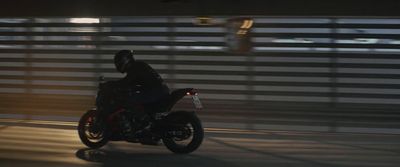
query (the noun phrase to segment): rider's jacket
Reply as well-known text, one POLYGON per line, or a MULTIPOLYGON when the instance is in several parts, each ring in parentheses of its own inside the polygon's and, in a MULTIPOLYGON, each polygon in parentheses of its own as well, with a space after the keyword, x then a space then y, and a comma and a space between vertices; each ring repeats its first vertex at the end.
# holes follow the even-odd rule
POLYGON ((121 85, 123 87, 130 87, 134 86, 141 85, 143 91, 149 90, 152 89, 156 89, 161 88, 163 84, 163 80, 157 72, 151 67, 146 63, 142 61, 134 61, 133 63, 127 71, 127 75, 123 78, 118 81, 121 85))

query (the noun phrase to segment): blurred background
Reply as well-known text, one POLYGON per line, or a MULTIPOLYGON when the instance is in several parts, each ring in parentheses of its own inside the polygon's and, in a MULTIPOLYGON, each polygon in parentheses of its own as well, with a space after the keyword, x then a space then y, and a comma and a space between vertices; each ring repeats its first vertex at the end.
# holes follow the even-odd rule
MULTIPOLYGON (((112 0, 2 0, 0 6, 0 166, 172 166, 234 166, 306 166, 342 166, 397 167, 399 163, 400 145, 400 0, 187 0, 112 0), (163 147, 144 146, 125 142, 112 142, 100 149, 88 149, 80 141, 76 131, 77 122, 80 116, 94 105, 99 76, 105 76, 108 81, 125 76, 116 72, 112 59, 115 52, 122 49, 134 50, 135 58, 147 62, 159 72, 171 89, 193 87, 198 89, 204 108, 197 112, 205 128, 205 139, 201 147, 190 155, 173 155, 163 147)), ((193 110, 191 99, 187 97, 176 106, 176 110, 193 110)))
MULTIPOLYGON (((246 123, 250 128, 255 124, 325 126, 335 130, 335 126, 399 128, 400 69, 400 23, 399 2, 395 0, 338 0, 334 1, 304 0, 270 0, 266 1, 240 0, 233 2, 229 0, 149 0, 145 1, 65 0, 54 2, 50 0, 9 0, 2 3, 0 13, 0 114, 21 114, 25 117, 41 115, 77 117, 93 106, 98 77, 103 75, 110 80, 124 77, 117 73, 112 63, 113 54, 120 49, 133 49, 136 58, 150 63, 163 77, 171 88, 195 87, 200 90, 200 96, 206 108, 200 113, 203 118, 213 122, 225 121, 246 123)), ((189 100, 179 105, 179 109, 192 108, 189 100)))
MULTIPOLYGON (((172 89, 191 87, 199 89, 205 108, 201 115, 207 118, 255 123, 315 125, 335 126, 338 124, 348 126, 399 127, 400 69, 400 19, 394 18, 326 17, 316 17, 220 16, 120 16, 116 17, 36 17, 0 18, 0 112, 5 114, 73 116, 79 116, 88 109, 94 106, 94 97, 97 87, 97 78, 102 75, 111 80, 125 76, 116 72, 112 59, 115 52, 121 49, 133 49, 136 58, 150 63, 162 76, 172 89)), ((192 107, 188 100, 182 107, 192 107)))

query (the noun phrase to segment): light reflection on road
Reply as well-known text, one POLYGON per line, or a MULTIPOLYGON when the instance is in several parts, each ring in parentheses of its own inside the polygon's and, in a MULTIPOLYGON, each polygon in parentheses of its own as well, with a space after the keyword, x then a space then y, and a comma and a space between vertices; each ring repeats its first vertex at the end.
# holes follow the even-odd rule
POLYGON ((0 166, 123 166, 186 166, 190 167, 199 166, 298 166, 396 166, 400 163, 400 146, 399 135, 352 134, 348 133, 328 133, 306 132, 272 131, 263 130, 258 131, 235 129, 225 129, 207 128, 205 142, 197 151, 189 155, 177 155, 170 153, 164 146, 147 146, 122 142, 111 142, 105 147, 99 150, 88 149, 81 143, 75 129, 37 127, 22 125, 0 125, 0 166))

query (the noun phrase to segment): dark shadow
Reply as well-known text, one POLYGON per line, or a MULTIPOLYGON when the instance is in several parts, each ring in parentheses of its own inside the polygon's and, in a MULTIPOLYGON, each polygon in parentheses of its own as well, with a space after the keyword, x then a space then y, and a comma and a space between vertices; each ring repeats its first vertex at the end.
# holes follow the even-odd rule
POLYGON ((224 141, 212 138, 207 139, 209 140, 222 145, 233 148, 246 151, 249 152, 260 154, 273 157, 282 159, 288 161, 296 162, 301 163, 301 166, 309 166, 307 167, 316 166, 333 167, 342 166, 340 165, 332 164, 321 162, 311 160, 300 158, 283 155, 278 154, 266 151, 262 150, 264 151, 255 150, 240 146, 224 142, 224 141))
POLYGON ((370 151, 378 151, 392 153, 396 154, 400 154, 400 150, 395 150, 379 148, 375 148, 371 147, 363 146, 352 144, 338 143, 325 141, 319 140, 314 140, 322 144, 326 144, 331 145, 340 146, 356 149, 358 149, 370 151))
POLYGON ((192 154, 182 155, 183 154, 163 153, 140 153, 136 152, 132 153, 128 153, 116 150, 108 150, 96 149, 84 148, 76 151, 76 157, 86 161, 93 162, 101 163, 103 167, 121 167, 126 166, 135 167, 133 166, 148 167, 160 166, 167 167, 177 167, 181 166, 188 167, 224 167, 222 166, 236 167, 233 164, 210 157, 192 154))
MULTIPOLYGON (((300 137, 306 140, 313 141, 323 144, 338 146, 341 146, 350 148, 363 150, 370 151, 380 151, 389 153, 400 154, 400 150, 396 149, 397 150, 393 149, 376 148, 372 147, 364 146, 353 144, 346 144, 350 142, 348 141, 345 142, 347 143, 339 142, 335 142, 331 140, 333 139, 319 139, 316 137, 310 137, 304 136, 306 137, 300 137)), ((343 134, 345 133, 329 132, 314 132, 312 133, 320 135, 329 134, 343 134)), ((273 132, 269 133, 274 136, 281 136, 281 139, 285 138, 284 137, 284 135, 278 134, 273 132)), ((295 138, 298 139, 299 139, 299 137, 295 138)), ((292 137, 291 139, 293 139, 292 137)))
MULTIPOLYGON (((347 144, 348 142, 347 140, 346 143, 335 142, 328 138, 324 139, 318 139, 318 137, 302 136, 298 137, 287 136, 280 134, 272 132, 269 132, 270 137, 273 138, 273 137, 276 139, 294 139, 301 140, 314 141, 323 144, 338 146, 341 146, 356 149, 360 149, 368 151, 379 151, 397 154, 400 154, 400 151, 396 149, 397 150, 393 149, 375 148, 366 146, 364 146, 353 144, 347 144)), ((334 134, 344 134, 346 133, 328 132, 312 132, 312 133, 317 135, 334 134)))

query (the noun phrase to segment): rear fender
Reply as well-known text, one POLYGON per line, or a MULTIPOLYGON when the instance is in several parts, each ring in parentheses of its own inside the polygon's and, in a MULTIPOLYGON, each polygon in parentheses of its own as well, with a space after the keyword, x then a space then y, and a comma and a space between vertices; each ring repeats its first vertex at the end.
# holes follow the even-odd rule
POLYGON ((196 93, 196 90, 192 88, 186 88, 184 89, 180 89, 176 90, 171 93, 167 109, 168 109, 169 112, 177 102, 184 97, 184 96, 189 95, 196 93))

